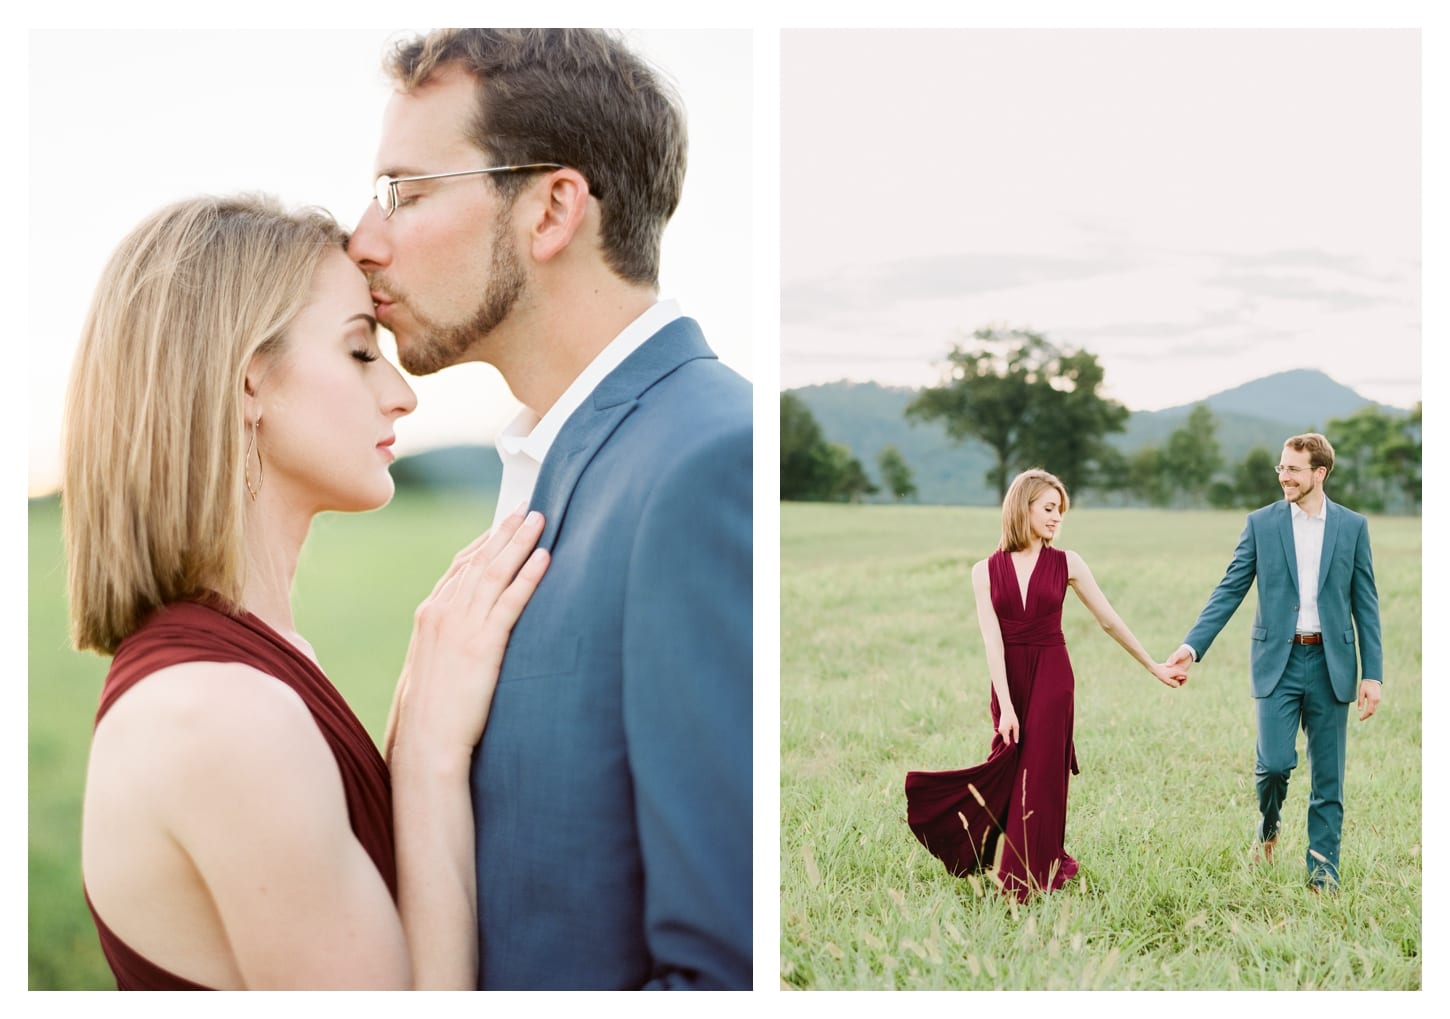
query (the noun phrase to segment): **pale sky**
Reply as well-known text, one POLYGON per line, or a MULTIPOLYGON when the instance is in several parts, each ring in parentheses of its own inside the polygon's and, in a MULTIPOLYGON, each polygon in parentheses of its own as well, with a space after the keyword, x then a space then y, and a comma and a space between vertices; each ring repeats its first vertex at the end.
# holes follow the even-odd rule
MULTIPOLYGON (((30 189, 29 285, 29 487, 32 494, 52 486, 58 471, 61 411, 74 348, 100 269, 121 238, 146 215, 169 202, 198 193, 272 192, 289 204, 321 204, 350 229, 362 212, 369 194, 382 111, 389 93, 380 68, 385 43, 400 31, 312 30, 36 31, 29 34, 30 189)), ((750 30, 627 31, 630 41, 676 83, 688 110, 690 136, 689 163, 681 206, 665 232, 660 296, 675 298, 700 324, 722 361, 753 378, 751 282, 752 216, 752 42, 750 30)), ((420 400, 418 410, 398 425, 399 454, 452 443, 487 443, 518 408, 496 370, 472 363, 412 382, 420 400)))
POLYGON ((1405 408, 1421 398, 1421 69, 1419 32, 1411 30, 810 30, 782 32, 781 388, 845 379, 913 386, 934 384, 949 346, 987 325, 1030 328, 1063 345, 1095 352, 1106 369, 1108 393, 1136 411, 1183 404, 1276 371, 1316 367, 1369 398, 1405 408))

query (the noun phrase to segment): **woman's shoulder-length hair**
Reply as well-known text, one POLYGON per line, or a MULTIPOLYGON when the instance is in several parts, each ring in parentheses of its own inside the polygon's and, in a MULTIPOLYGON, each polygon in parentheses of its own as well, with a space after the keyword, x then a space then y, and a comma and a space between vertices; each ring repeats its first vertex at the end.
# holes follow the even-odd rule
POLYGON ((313 208, 290 212, 269 196, 197 197, 173 204, 149 216, 123 239, 101 274, 75 357, 64 416, 62 503, 72 640, 77 648, 111 654, 151 611, 168 602, 211 595, 234 607, 239 604, 244 576, 245 373, 256 353, 282 347, 284 332, 308 301, 315 272, 327 251, 344 247, 347 236, 329 215, 313 208))
POLYGON ((1052 474, 1037 467, 1018 474, 1009 486, 1002 505, 1002 527, 999 548, 1004 551, 1012 552, 1027 548, 1031 542, 1031 532, 1029 514, 1031 504, 1046 489, 1056 489, 1061 501, 1060 511, 1066 514, 1069 504, 1068 495, 1062 482, 1052 474))

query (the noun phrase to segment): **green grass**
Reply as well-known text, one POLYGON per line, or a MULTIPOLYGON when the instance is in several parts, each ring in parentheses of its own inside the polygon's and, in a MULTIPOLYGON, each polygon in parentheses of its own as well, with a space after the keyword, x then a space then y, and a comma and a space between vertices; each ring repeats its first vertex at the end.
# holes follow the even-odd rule
MULTIPOLYGON (((75 653, 68 644, 63 560, 58 505, 54 499, 29 504, 29 988, 34 989, 97 989, 114 987, 81 894, 79 824, 88 745, 100 689, 109 659, 75 653)), ((327 672, 376 739, 380 742, 394 683, 405 652, 416 605, 430 590, 456 552, 486 527, 493 513, 493 495, 436 496, 408 493, 378 513, 324 516, 315 522, 298 571, 294 604, 298 628, 311 642, 327 672)))
MULTIPOLYGON (((1247 662, 1253 591, 1181 690, 1166 689, 1129 659, 1070 593, 1063 624, 1077 679, 1076 745, 1082 773, 1071 781, 1066 846, 1083 868, 1070 890, 1017 907, 978 881, 955 879, 916 842, 905 822, 904 775, 910 769, 940 770, 980 763, 990 744, 989 687, 970 583, 970 565, 995 549, 1000 518, 996 509, 785 505, 781 517, 781 987, 797 989, 1417 989, 1421 987, 1421 532, 1418 518, 1374 518, 1371 523, 1385 644, 1385 700, 1373 720, 1350 719, 1341 895, 1321 898, 1306 892, 1303 867, 1308 778, 1302 732, 1275 864, 1255 869, 1247 861, 1257 810, 1253 785, 1254 721, 1247 662)), ((1070 512, 1058 545, 1082 553, 1108 598, 1151 653, 1164 657, 1178 646, 1226 566, 1242 527, 1242 513, 1087 510, 1070 512)))

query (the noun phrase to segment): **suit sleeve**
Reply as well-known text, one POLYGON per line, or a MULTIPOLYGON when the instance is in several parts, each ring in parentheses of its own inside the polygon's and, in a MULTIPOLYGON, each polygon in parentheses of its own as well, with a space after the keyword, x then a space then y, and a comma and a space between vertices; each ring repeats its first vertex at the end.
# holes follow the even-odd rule
POLYGON ((1350 589, 1350 605, 1358 637, 1361 661, 1361 677, 1383 680, 1383 666, 1379 608, 1367 522, 1361 517, 1358 521, 1353 571, 1350 589))
POLYGON ((1217 585, 1193 627, 1183 642, 1193 648, 1200 663, 1204 658, 1210 645, 1240 605, 1253 583, 1256 573, 1256 540, 1252 519, 1248 519, 1225 575, 1217 585))
POLYGON ((749 422, 697 448, 670 467, 647 499, 634 544, 627 587, 624 627, 624 721, 644 868, 646 937, 654 963, 649 989, 750 988, 752 983, 752 450, 749 422))

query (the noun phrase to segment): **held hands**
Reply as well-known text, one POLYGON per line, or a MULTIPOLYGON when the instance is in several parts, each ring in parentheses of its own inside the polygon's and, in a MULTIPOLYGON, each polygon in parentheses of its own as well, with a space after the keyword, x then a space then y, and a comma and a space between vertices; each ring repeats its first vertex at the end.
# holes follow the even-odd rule
POLYGON ((1357 704, 1359 712, 1359 720, 1363 721, 1372 716, 1377 709, 1381 696, 1381 681, 1367 678, 1360 680, 1357 704))
POLYGON ((1150 670, 1155 677, 1165 685, 1175 689, 1187 682, 1187 668, 1181 665, 1174 665, 1171 661, 1166 664, 1155 664, 1151 666, 1150 670))
POLYGON ((1195 660, 1191 648, 1184 643, 1161 665, 1155 665, 1150 670, 1159 681, 1173 688, 1177 688, 1185 684, 1188 678, 1188 670, 1195 660))
POLYGON ((387 750, 390 758, 395 747, 409 744, 468 760, 483 732, 509 635, 548 566, 548 552, 535 547, 544 527, 540 513, 516 511, 461 551, 430 594, 417 608, 409 649, 395 697, 387 750))

